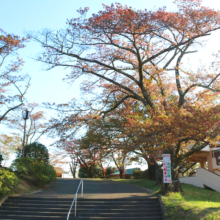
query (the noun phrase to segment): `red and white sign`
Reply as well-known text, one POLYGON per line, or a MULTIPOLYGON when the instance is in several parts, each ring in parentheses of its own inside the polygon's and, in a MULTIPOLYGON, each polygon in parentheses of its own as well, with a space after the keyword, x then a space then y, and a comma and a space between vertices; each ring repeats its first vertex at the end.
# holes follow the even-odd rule
POLYGON ((163 154, 163 183, 172 183, 171 174, 171 165, 170 154, 163 154))

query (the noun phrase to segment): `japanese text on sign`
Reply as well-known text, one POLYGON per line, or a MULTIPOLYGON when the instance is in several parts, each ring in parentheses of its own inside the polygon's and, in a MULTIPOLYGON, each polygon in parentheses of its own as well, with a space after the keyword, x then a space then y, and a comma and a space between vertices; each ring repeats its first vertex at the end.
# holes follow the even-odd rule
POLYGON ((171 165, 170 154, 163 154, 163 183, 170 183, 172 182, 171 177, 171 165))

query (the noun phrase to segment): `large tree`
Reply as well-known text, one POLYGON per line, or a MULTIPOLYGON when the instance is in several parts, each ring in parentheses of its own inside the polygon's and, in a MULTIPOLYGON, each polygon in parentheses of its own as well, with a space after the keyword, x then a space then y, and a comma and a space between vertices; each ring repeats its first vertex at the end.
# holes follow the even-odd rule
MULTIPOLYGON (((72 159, 74 159, 77 164, 78 165, 85 170, 90 178, 94 178, 94 173, 96 165, 98 165, 102 157, 102 151, 94 146, 96 144, 92 143, 91 146, 85 139, 87 138, 83 138, 79 140, 76 140, 68 141, 61 143, 63 142, 59 142, 59 144, 62 144, 62 148, 66 150, 66 151, 72 159)), ((74 168, 76 168, 76 163, 75 166, 74 168)))
POLYGON ((30 84, 29 83, 29 77, 25 75, 18 74, 24 62, 18 57, 12 61, 9 62, 9 58, 16 54, 17 50, 24 47, 24 44, 27 38, 22 38, 22 39, 18 36, 11 34, 9 34, 0 29, 0 121, 5 120, 7 115, 12 111, 20 107, 24 102, 24 97, 30 84))
MULTIPOLYGON (((67 28, 57 32, 49 31, 33 37, 45 47, 45 53, 37 59, 48 64, 50 69, 59 66, 67 67, 71 70, 66 79, 72 81, 81 76, 87 79, 83 85, 83 90, 91 92, 92 88, 102 88, 104 92, 101 97, 105 106, 100 109, 99 113, 105 115, 120 107, 126 100, 135 100, 143 111, 142 116, 147 116, 144 124, 141 120, 136 120, 138 116, 128 116, 129 121, 136 127, 140 126, 137 140, 143 139, 143 143, 150 142, 153 153, 163 150, 163 152, 171 152, 173 175, 174 181, 177 177, 176 169, 182 161, 209 144, 214 146, 218 139, 220 110, 218 100, 220 91, 218 61, 211 63, 210 68, 202 67, 189 69, 184 63, 184 58, 196 52, 196 46, 203 43, 207 36, 220 28, 220 12, 201 6, 201 0, 176 0, 179 11, 169 12, 162 8, 156 11, 138 10, 119 4, 109 6, 103 5, 104 10, 94 14, 89 19, 85 17, 88 8, 79 10, 81 17, 69 20, 67 28), (115 102, 108 102, 109 98, 115 102), (192 148, 186 148, 190 144, 192 148)), ((174 190, 179 190, 177 183, 174 190)))

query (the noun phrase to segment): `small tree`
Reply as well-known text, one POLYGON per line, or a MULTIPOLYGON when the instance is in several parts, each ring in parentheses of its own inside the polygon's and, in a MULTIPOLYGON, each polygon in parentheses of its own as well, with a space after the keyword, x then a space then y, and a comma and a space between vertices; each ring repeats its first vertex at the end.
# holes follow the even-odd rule
MULTIPOLYGON (((44 163, 45 164, 49 164, 49 156, 48 151, 45 145, 41 144, 37 142, 35 142, 25 146, 25 154, 24 152, 25 157, 30 158, 38 162, 44 163)), ((18 157, 21 157, 21 152, 19 152, 18 157)))
POLYGON ((49 156, 48 151, 45 145, 35 142, 31 144, 30 144, 25 147, 25 158, 21 157, 22 153, 20 150, 17 156, 19 157, 12 163, 12 169, 16 171, 19 175, 24 177, 27 175, 32 177, 36 185, 41 186, 55 179, 56 177, 56 173, 53 167, 54 166, 49 165, 49 156))

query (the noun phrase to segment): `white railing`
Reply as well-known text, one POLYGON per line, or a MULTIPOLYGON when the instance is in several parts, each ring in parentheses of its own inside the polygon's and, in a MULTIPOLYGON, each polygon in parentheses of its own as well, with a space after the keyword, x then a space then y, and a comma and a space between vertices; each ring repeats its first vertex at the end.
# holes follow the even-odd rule
POLYGON ((71 206, 67 215, 67 220, 69 220, 69 218, 72 208, 74 204, 75 201, 75 218, 76 216, 77 202, 77 195, 81 185, 81 197, 83 197, 83 180, 82 178, 78 186, 76 193, 72 202, 71 206))

